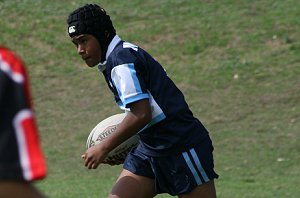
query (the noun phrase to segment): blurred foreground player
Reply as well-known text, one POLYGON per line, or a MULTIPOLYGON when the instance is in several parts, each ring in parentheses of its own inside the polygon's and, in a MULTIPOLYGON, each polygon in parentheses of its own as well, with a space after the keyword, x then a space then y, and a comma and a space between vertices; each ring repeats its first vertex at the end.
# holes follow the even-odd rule
POLYGON ((46 166, 45 159, 40 146, 37 128, 34 117, 29 89, 29 83, 25 68, 21 60, 11 51, 6 48, 0 46, 0 198, 40 198, 45 196, 35 188, 32 184, 33 181, 41 179, 46 176, 46 166))

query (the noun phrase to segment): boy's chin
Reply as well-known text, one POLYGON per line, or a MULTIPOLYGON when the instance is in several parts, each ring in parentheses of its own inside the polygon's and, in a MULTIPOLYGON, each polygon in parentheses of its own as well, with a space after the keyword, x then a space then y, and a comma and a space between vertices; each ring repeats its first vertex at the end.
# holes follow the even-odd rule
POLYGON ((94 67, 98 65, 98 63, 94 63, 87 61, 85 61, 86 65, 89 67, 94 67))

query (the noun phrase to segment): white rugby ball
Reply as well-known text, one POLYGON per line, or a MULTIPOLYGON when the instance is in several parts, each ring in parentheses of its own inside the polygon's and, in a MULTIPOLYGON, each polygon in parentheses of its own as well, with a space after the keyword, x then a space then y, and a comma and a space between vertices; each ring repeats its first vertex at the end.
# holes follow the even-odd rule
MULTIPOLYGON (((104 140, 104 139, 110 135, 115 132, 118 126, 126 116, 126 113, 122 113, 114 115, 113 115, 105 119, 96 125, 90 133, 87 140, 86 145, 87 149, 99 143, 104 140)), ((106 159, 106 161, 120 161, 124 162, 125 159, 128 153, 132 148, 137 146, 139 142, 138 137, 136 134, 121 144, 109 153, 106 159)))

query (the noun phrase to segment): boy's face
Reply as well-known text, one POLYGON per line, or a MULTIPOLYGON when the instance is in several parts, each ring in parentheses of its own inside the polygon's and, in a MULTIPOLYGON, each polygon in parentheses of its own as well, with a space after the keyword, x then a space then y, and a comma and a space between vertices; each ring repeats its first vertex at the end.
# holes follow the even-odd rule
POLYGON ((85 62, 89 67, 93 67, 100 63, 101 59, 101 56, 102 52, 101 47, 98 41, 94 36, 87 34, 80 34, 82 35, 75 36, 71 39, 75 46, 76 46, 77 50, 78 53, 85 62))

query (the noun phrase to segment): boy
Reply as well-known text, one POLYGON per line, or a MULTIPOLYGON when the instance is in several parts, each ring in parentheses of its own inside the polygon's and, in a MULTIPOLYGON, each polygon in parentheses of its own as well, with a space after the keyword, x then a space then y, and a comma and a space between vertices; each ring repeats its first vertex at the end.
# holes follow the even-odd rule
POLYGON ((28 79, 24 65, 18 57, 12 52, 6 48, 0 47, 0 197, 21 198, 39 198, 44 197, 31 183, 34 181, 44 178, 46 175, 46 168, 45 159, 39 144, 38 134, 33 112, 30 95, 28 79))
POLYGON ((113 93, 116 102, 120 108, 128 112, 126 116, 115 132, 99 144, 88 149, 83 156, 85 166, 89 169, 96 169, 100 163, 109 163, 113 165, 113 162, 104 162, 105 158, 110 151, 137 132, 140 139, 140 145, 130 152, 124 162, 123 169, 112 190, 108 197, 135 198, 139 197, 144 198, 153 197, 160 193, 168 193, 173 196, 177 195, 182 198, 216 197, 214 181, 218 176, 213 169, 213 147, 208 132, 198 119, 193 116, 181 92, 167 75, 162 66, 150 55, 145 51, 137 46, 124 41, 117 35, 109 16, 104 9, 94 4, 88 4, 77 9, 70 14, 67 21, 68 25, 68 33, 78 52, 81 57, 89 67, 97 66, 104 77, 108 86, 113 93))

